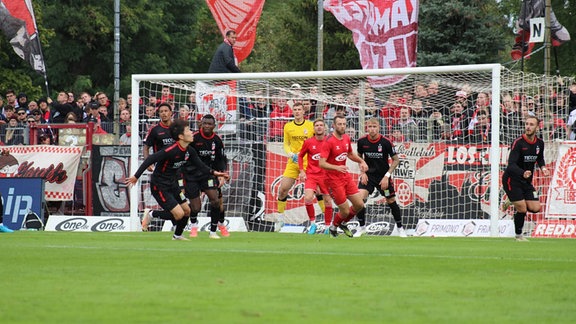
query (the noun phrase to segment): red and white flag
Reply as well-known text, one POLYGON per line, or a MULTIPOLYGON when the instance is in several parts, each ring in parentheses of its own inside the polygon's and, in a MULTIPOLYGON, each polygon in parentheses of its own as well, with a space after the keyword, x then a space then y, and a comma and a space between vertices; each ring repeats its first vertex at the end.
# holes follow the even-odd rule
MULTIPOLYGON (((361 64, 363 69, 403 68, 416 66, 419 0, 324 0, 324 9, 332 13, 340 23, 352 31, 355 44, 360 54, 361 64)), ((398 75, 370 79, 372 86, 380 87, 394 84, 403 80, 405 76, 398 75)))
POLYGON ((30 63, 33 69, 39 73, 45 73, 45 66, 41 51, 41 46, 38 37, 38 32, 36 24, 31 0, 2 0, 0 3, 0 28, 9 39, 15 52, 23 59, 30 63))
POLYGON ((264 0, 206 0, 207 3, 218 25, 219 29, 223 36, 229 30, 235 30, 237 35, 237 40, 234 46, 234 52, 238 62, 242 62, 251 53, 256 37, 256 29, 262 10, 264 4, 264 0))

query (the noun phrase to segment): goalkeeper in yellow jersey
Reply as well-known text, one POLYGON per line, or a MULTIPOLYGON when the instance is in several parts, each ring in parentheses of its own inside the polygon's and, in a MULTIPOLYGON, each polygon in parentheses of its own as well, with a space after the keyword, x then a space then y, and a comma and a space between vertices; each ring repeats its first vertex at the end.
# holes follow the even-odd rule
POLYGON ((284 225, 284 213, 288 197, 288 193, 294 184, 299 175, 298 155, 305 140, 314 135, 314 127, 312 122, 304 119, 304 109, 302 103, 295 102, 292 109, 294 120, 288 123, 284 126, 283 137, 283 148, 288 157, 288 161, 280 183, 278 194, 277 210, 279 214, 277 231, 284 225))

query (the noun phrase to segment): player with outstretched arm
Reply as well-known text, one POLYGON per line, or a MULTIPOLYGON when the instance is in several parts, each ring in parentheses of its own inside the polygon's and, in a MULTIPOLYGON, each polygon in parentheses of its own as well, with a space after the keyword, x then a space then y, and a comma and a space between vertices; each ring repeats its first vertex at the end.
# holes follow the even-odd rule
POLYGON ((142 163, 134 175, 126 179, 126 184, 130 187, 137 183, 138 179, 149 166, 155 163, 157 164, 151 176, 151 189, 152 195, 163 209, 160 211, 154 211, 154 216, 167 220, 171 220, 177 225, 172 240, 187 240, 182 234, 187 223, 190 210, 188 203, 182 193, 178 183, 179 178, 181 174, 180 169, 190 158, 204 173, 219 176, 229 177, 226 173, 215 171, 204 165, 194 150, 187 149, 189 145, 193 140, 193 134, 185 121, 175 121, 170 125, 169 130, 175 143, 149 156, 142 163))

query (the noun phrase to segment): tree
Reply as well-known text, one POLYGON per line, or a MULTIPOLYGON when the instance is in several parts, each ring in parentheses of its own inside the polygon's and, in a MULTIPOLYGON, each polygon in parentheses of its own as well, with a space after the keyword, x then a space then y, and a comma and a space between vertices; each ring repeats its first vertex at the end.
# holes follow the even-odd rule
POLYGON ((456 65, 461 64, 472 64, 501 62, 503 57, 509 30, 506 26, 505 18, 498 13, 498 8, 494 0, 488 1, 479 0, 467 1, 421 0, 419 22, 418 55, 418 66, 456 65))

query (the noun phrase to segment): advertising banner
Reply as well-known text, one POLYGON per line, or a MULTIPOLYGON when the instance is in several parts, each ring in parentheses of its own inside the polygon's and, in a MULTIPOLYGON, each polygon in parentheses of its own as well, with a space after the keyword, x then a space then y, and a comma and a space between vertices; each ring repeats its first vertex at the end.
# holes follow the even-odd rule
POLYGON ((27 146, 6 146, 0 156, 0 177, 30 178, 35 177, 43 178, 45 181, 45 199, 48 201, 68 201, 73 199, 74 185, 83 147, 66 147, 50 145, 31 145, 27 146))
POLYGON ((560 144, 558 148, 558 155, 551 183, 548 189, 548 203, 546 206, 546 218, 576 218, 576 142, 571 141, 560 144))
POLYGON ((3 224, 13 230, 20 230, 25 216, 30 211, 34 212, 43 219, 43 211, 44 181, 42 178, 0 178, 0 191, 4 209, 3 218, 3 224))

